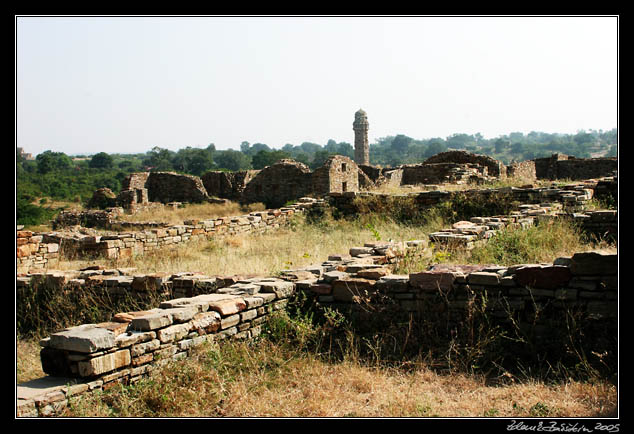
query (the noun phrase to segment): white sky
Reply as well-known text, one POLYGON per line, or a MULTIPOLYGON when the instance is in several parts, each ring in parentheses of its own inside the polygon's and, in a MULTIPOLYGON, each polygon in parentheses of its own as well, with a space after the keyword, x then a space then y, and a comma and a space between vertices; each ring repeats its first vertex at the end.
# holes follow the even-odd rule
POLYGON ((489 138, 516 131, 527 132, 574 133, 578 130, 617 128, 618 112, 618 17, 154 17, 16 17, 16 145, 35 155, 46 150, 76 154, 147 152, 155 146, 176 150, 189 146, 202 148, 214 142, 217 149, 238 149, 241 141, 260 142, 277 149, 288 143, 298 145, 307 140, 323 145, 330 139, 354 143, 353 114, 361 107, 368 113, 370 143, 387 135, 405 134, 416 139, 446 137, 454 133, 480 133, 489 138))

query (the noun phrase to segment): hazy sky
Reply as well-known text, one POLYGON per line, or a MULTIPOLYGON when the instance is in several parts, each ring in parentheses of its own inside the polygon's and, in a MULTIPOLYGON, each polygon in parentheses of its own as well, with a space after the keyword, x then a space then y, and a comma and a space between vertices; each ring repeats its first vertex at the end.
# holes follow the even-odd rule
POLYGON ((402 134, 418 139, 449 136, 454 133, 480 133, 489 138, 516 131, 573 133, 581 129, 607 130, 618 126, 618 33, 616 17, 38 17, 16 17, 16 145, 35 155, 46 150, 76 154, 147 152, 156 146, 173 150, 215 144, 217 149, 238 149, 242 141, 265 143, 274 148, 310 141, 323 145, 330 139, 354 143, 353 114, 361 107, 368 113, 370 143, 383 136, 402 134))

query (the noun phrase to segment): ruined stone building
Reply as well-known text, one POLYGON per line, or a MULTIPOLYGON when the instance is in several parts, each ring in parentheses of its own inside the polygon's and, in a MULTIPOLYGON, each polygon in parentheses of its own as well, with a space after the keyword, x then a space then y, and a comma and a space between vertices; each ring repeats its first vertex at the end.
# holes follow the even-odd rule
POLYGON ((353 128, 355 135, 355 162, 359 165, 369 165, 369 148, 368 135, 369 125, 366 112, 360 109, 355 114, 355 119, 353 123, 353 128))
POLYGON ((359 177, 365 176, 354 162, 345 156, 336 155, 329 158, 324 165, 313 172, 312 177, 312 190, 315 195, 322 196, 333 193, 359 192, 359 177))
POLYGON ((208 201, 210 199, 204 186, 200 178, 195 176, 179 174, 170 172, 142 172, 130 174, 122 183, 122 190, 117 197, 116 201, 119 206, 134 211, 153 202, 167 203, 170 202, 185 202, 196 203, 208 201))
POLYGON ((268 207, 279 207, 291 200, 295 200, 303 196, 310 194, 311 186, 311 170, 304 164, 291 159, 283 159, 270 166, 268 166, 261 170, 247 183, 241 196, 238 201, 246 203, 262 202, 268 207))
POLYGON ((217 197, 236 201, 240 199, 247 185, 261 170, 245 170, 236 172, 216 171, 207 172, 200 177, 207 192, 213 192, 212 194, 217 197))

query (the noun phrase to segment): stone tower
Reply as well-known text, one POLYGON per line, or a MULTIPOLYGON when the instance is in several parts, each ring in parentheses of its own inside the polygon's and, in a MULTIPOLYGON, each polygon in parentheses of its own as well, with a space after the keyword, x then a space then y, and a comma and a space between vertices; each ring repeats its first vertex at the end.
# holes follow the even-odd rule
POLYGON ((355 119, 353 123, 353 129, 355 133, 355 162, 359 165, 370 165, 369 158, 369 152, 368 133, 369 125, 366 112, 360 109, 355 114, 355 119))

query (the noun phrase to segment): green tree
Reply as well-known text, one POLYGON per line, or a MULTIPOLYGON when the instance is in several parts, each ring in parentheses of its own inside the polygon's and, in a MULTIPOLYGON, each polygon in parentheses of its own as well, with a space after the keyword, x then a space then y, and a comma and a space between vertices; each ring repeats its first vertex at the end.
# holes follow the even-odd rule
POLYGON ((94 168, 102 168, 109 169, 113 167, 113 158, 108 154, 104 152, 101 152, 94 155, 91 159, 89 163, 89 167, 94 168))
POLYGON ((169 171, 174 170, 172 163, 174 152, 168 150, 163 148, 158 147, 154 147, 149 153, 148 151, 148 156, 143 162, 146 166, 150 166, 152 171, 169 171))
POLYGON ((273 164, 282 159, 290 158, 289 154, 283 151, 278 150, 272 151, 268 151, 263 149, 258 152, 252 158, 252 165, 254 169, 262 169, 273 164))
POLYGON ((325 150, 321 149, 316 151, 313 156, 313 159, 309 166, 313 170, 323 166, 330 156, 334 155, 336 154, 332 154, 325 150))
POLYGON ((36 156, 37 169, 39 173, 44 174, 49 173, 52 171, 62 170, 70 168, 72 165, 72 161, 70 157, 63 153, 59 152, 53 152, 48 150, 36 156))
POLYGON ((444 152, 447 150, 447 146, 444 144, 436 141, 432 142, 430 141, 424 153, 425 158, 430 158, 430 157, 439 153, 444 152))
POLYGON ((247 170, 251 168, 251 158, 247 155, 242 152, 233 150, 227 150, 223 151, 216 151, 215 161, 219 168, 227 169, 232 171, 247 170))
POLYGON ((507 140, 502 138, 498 138, 494 143, 495 151, 497 153, 501 153, 505 151, 510 145, 510 142, 507 140))
POLYGON ((402 155, 407 154, 410 144, 413 139, 409 137, 402 134, 399 134, 392 140, 391 147, 392 150, 402 155))

